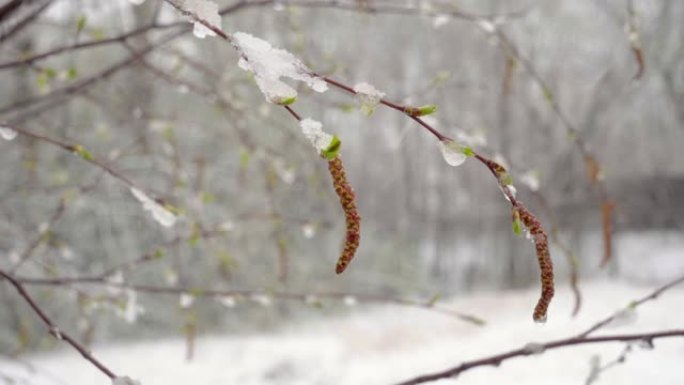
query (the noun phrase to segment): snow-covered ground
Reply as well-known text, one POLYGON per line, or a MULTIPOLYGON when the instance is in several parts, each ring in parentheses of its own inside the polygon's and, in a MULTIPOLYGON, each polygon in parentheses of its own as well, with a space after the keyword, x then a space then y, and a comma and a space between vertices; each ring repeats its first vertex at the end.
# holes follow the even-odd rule
MULTIPOLYGON (((574 334, 652 290, 656 286, 635 286, 620 282, 584 283, 585 304, 577 319, 570 319, 571 299, 568 288, 560 288, 546 325, 536 325, 531 320, 531 311, 536 299, 536 290, 501 293, 497 292, 481 293, 453 299, 448 306, 484 317, 489 323, 482 328, 431 312, 415 309, 392 307, 357 307, 348 316, 321 319, 269 334, 225 336, 204 336, 198 340, 196 359, 189 363, 184 361, 184 342, 180 339, 162 340, 94 347, 94 353, 117 373, 139 379, 143 385, 250 385, 263 384, 322 385, 345 384, 353 385, 390 384, 427 372, 444 369, 464 361, 522 346, 530 342, 539 342, 574 334)), ((505 361, 500 367, 477 368, 462 374, 457 380, 443 380, 438 384, 584 384, 590 368, 591 357, 598 354, 604 363, 616 359, 625 344, 614 343, 548 351, 544 354, 505 361)), ((684 385, 684 339, 655 340, 655 350, 635 347, 624 364, 603 373, 597 384, 684 385)), ((39 371, 32 374, 21 364, 0 361, 0 373, 27 379, 17 384, 47 385, 52 384, 85 385, 110 384, 109 380, 71 350, 58 353, 38 354, 24 358, 39 371)), ((638 309, 636 318, 624 325, 608 328, 602 333, 619 333, 684 327, 684 288, 675 288, 657 300, 644 305, 638 309)))

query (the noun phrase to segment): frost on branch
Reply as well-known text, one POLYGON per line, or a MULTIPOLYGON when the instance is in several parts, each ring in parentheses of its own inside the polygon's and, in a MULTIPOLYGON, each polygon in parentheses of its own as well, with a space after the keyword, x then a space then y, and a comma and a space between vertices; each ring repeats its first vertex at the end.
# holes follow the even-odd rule
POLYGON ((131 187, 130 191, 142 204, 144 210, 149 211, 155 220, 164 227, 170 227, 174 225, 177 219, 176 215, 168 209, 155 201, 148 196, 142 191, 134 187, 131 187))
POLYGON ((385 93, 379 91, 372 85, 368 83, 363 82, 355 85, 353 89, 357 94, 357 96, 361 104, 361 111, 367 116, 372 115, 376 107, 379 103, 381 99, 385 96, 385 93))
POLYGON ((0 137, 8 141, 10 141, 17 137, 17 132, 13 129, 7 126, 0 125, 0 137))
POLYGON ((233 43, 241 55, 239 63, 240 68, 253 73, 257 84, 268 102, 281 105, 287 105, 292 103, 296 100, 297 92, 294 88, 283 82, 280 78, 288 78, 306 83, 313 91, 324 92, 328 89, 325 81, 311 72, 297 57, 285 50, 274 48, 267 42, 244 32, 238 32, 233 35, 233 43))

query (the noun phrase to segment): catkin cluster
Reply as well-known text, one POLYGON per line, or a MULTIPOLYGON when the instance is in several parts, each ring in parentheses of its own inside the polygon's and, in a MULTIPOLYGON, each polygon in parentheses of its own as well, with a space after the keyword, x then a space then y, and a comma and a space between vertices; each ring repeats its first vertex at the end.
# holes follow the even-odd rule
POLYGON ((336 266, 336 273, 341 275, 354 257, 360 241, 360 228, 361 218, 355 204, 355 195, 351 186, 348 182, 343 164, 339 156, 328 160, 329 169, 335 190, 338 196, 345 215, 346 227, 346 233, 342 251, 336 266))
POLYGON ((533 238, 535 245, 538 262, 541 274, 541 294, 533 313, 533 318, 535 322, 545 322, 547 317, 547 311, 550 303, 554 295, 554 280, 553 265, 549 250, 548 238, 538 219, 523 206, 518 206, 513 209, 518 213, 520 219, 533 238))

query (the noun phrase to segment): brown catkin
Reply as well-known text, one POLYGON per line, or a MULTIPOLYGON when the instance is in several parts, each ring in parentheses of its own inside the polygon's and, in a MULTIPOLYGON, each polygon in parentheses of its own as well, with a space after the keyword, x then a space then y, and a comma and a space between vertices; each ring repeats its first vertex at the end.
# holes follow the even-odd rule
POLYGON ((604 254, 602 259, 600 263, 601 268, 605 267, 612 259, 612 215, 614 208, 614 203, 610 201, 604 201, 602 205, 602 217, 604 245, 604 254))
POLYGON ((535 245, 538 262, 540 270, 541 288, 541 294, 533 313, 533 318, 535 322, 545 322, 547 318, 547 310, 555 292, 554 285, 554 276, 552 259, 549 250, 548 238, 538 219, 524 207, 519 205, 513 209, 519 213, 520 219, 533 238, 535 245))
POLYGON ((336 265, 336 273, 341 275, 354 257, 360 241, 360 230, 361 218, 355 204, 355 195, 351 186, 348 182, 343 164, 339 156, 328 161, 329 169, 335 190, 340 199, 340 202, 345 215, 346 228, 346 232, 343 249, 336 265))

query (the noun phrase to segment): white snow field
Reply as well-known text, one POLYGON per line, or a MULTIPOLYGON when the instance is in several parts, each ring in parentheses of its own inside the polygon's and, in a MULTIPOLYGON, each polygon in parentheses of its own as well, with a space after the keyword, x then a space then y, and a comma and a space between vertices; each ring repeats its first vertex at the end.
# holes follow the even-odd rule
MULTIPOLYGON (((139 380, 142 385, 271 385, 342 385, 391 384, 428 372, 444 369, 462 362, 520 347, 530 342, 541 342, 579 333, 598 320, 624 307, 632 300, 650 293, 657 284, 637 286, 615 281, 582 284, 585 300, 580 316, 570 319, 571 299, 568 287, 560 287, 546 325, 532 323, 531 315, 538 290, 478 293, 453 299, 447 303, 451 308, 479 315, 489 322, 485 327, 479 327, 433 312, 417 309, 394 307, 353 307, 349 314, 335 318, 325 317, 272 333, 245 335, 211 335, 198 338, 195 361, 187 363, 184 359, 184 341, 180 338, 94 347, 93 353, 118 374, 139 380)), ((498 367, 484 367, 471 370, 454 379, 438 381, 434 384, 529 384, 580 385, 585 383, 590 371, 592 356, 599 356, 602 364, 614 360, 625 347, 624 342, 566 348, 506 361, 498 367)), ((652 350, 635 344, 625 363, 601 373, 595 384, 684 385, 684 338, 656 340, 652 350)), ((53 384, 86 385, 111 384, 109 380, 78 355, 65 347, 62 351, 23 357, 23 363, 0 361, 0 373, 20 380, 14 384, 48 385, 53 384), (27 368, 26 361, 35 368, 33 373, 27 368)), ((639 307, 635 317, 622 317, 622 324, 607 328, 596 335, 684 328, 684 287, 676 287, 657 299, 639 307)))

